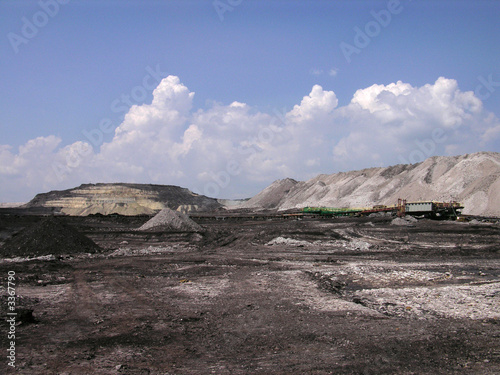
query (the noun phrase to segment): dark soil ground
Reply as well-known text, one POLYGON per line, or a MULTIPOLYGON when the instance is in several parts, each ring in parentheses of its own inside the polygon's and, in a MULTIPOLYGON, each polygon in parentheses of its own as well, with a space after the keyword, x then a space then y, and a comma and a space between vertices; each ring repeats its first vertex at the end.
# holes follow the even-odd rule
MULTIPOLYGON (((8 271, 15 271, 17 300, 18 322, 16 329, 16 369, 8 368, 6 355, 0 357, 0 373, 39 374, 450 374, 500 374, 500 229, 498 225, 421 220, 409 227, 391 226, 389 218, 353 218, 286 220, 222 220, 198 219, 205 233, 133 231, 147 221, 149 217, 90 217, 61 217, 64 222, 90 238, 103 249, 98 253, 61 256, 38 259, 0 260, 2 299, 0 313, 7 318, 6 288, 8 271)), ((0 240, 4 241, 14 233, 41 220, 34 216, 0 215, 0 240)), ((8 346, 6 319, 2 319, 0 342, 4 355, 8 346)))

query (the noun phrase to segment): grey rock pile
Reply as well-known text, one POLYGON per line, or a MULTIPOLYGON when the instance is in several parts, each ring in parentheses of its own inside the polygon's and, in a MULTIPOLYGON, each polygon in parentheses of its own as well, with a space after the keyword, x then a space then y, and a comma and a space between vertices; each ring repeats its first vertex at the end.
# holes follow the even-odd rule
POLYGON ((398 217, 394 218, 391 222, 391 225, 402 226, 413 226, 418 220, 412 216, 408 215, 407 215, 403 217, 398 217))
POLYGON ((183 231, 198 232, 203 231, 203 228, 191 219, 186 215, 168 208, 164 208, 157 214, 138 229, 140 231, 145 231, 152 230, 157 231, 161 230, 170 231, 183 231))

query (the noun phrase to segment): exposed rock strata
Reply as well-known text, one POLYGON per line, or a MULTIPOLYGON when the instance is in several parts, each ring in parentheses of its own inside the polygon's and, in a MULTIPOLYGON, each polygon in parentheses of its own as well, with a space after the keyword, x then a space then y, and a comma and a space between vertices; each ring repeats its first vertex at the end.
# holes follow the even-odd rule
POLYGON ((39 194, 27 204, 25 208, 37 208, 42 207, 65 214, 79 216, 94 214, 101 214, 106 215, 114 213, 124 215, 153 215, 166 207, 183 212, 187 212, 199 210, 212 210, 221 206, 217 200, 193 193, 187 189, 176 186, 117 183, 115 184, 85 184, 73 189, 61 191, 52 191, 47 193, 39 194))

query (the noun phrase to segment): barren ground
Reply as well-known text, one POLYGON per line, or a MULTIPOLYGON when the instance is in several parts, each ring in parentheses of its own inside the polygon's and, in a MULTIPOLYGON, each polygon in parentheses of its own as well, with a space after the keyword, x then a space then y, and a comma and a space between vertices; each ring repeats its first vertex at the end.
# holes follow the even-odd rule
MULTIPOLYGON (((66 221, 106 249, 101 254, 66 257, 60 259, 1 261, 2 293, 4 297, 7 271, 16 271, 18 310, 32 309, 36 323, 24 322, 16 327, 17 369, 8 369, 5 355, 0 361, 0 373, 39 374, 437 374, 500 374, 500 226, 423 220, 410 227, 391 226, 389 218, 356 218, 289 220, 206 220, 198 222, 207 230, 204 234, 131 231, 149 218, 105 217, 65 217, 66 221)), ((5 216, 0 221, 3 238, 38 218, 5 216)), ((6 333, 0 339, 2 349, 8 347, 6 333)), ((6 317, 6 300, 2 299, 1 314, 6 317)), ((2 332, 6 332, 7 323, 2 319, 2 332)))

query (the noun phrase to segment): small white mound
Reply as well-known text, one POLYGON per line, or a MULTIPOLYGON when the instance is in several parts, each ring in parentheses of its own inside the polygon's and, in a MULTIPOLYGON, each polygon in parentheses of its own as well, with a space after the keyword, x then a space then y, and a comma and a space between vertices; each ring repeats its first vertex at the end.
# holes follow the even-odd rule
POLYGON ((140 227, 137 229, 141 231, 152 230, 162 230, 185 231, 189 231, 198 232, 204 230, 201 226, 196 223, 186 215, 168 208, 164 208, 157 214, 152 218, 140 227))
POLYGON ((307 241, 303 241, 290 238, 287 238, 279 236, 266 243, 267 246, 280 245, 304 246, 312 245, 311 244, 311 243, 307 241))
POLYGON ((401 218, 399 217, 394 218, 391 222, 391 225, 402 226, 408 226, 412 225, 418 221, 417 219, 412 216, 408 215, 406 216, 401 218))

